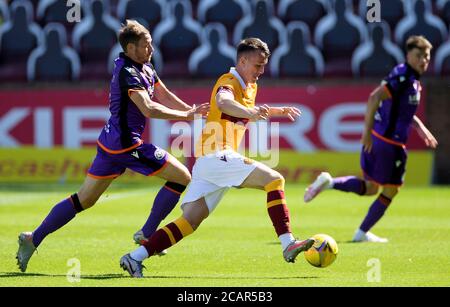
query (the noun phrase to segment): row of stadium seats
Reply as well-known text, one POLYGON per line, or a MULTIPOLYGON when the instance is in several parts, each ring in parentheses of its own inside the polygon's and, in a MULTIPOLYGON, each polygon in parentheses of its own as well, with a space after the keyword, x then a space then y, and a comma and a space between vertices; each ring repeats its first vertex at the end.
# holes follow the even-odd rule
POLYGON ((359 2, 359 17, 354 11, 353 0, 279 0, 276 5, 272 0, 204 0, 196 1, 194 10, 191 1, 184 0, 121 0, 114 2, 116 9, 112 9, 110 1, 90 0, 82 1, 81 21, 77 23, 69 23, 66 18, 67 10, 66 1, 46 0, 37 1, 15 0, 8 6, 4 0, 0 0, 1 19, 5 22, 0 26, 0 80, 18 81, 31 80, 49 80, 108 79, 113 59, 121 51, 116 34, 122 20, 136 18, 151 29, 155 48, 154 60, 157 70, 164 76, 182 77, 190 74, 201 77, 214 77, 223 72, 234 63, 235 46, 241 38, 251 36, 259 37, 266 41, 273 53, 268 69, 269 75, 285 77, 340 76, 377 76, 385 74, 394 64, 404 60, 401 48, 409 34, 424 34, 434 46, 432 71, 436 74, 450 74, 450 41, 444 21, 450 10, 450 0, 442 0, 381 0, 381 9, 382 22, 367 23, 360 16, 365 16, 368 8, 365 0, 359 2), (440 18, 432 12, 438 7, 443 14, 440 18), (114 10, 118 19, 111 15, 114 10))

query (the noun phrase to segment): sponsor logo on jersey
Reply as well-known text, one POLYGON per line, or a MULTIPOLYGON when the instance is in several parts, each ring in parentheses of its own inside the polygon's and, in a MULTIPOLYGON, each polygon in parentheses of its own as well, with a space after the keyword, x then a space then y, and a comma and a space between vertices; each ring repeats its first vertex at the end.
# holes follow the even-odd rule
POLYGON ((163 159, 165 155, 165 151, 159 148, 157 148, 154 153, 155 158, 158 160, 159 160, 163 159))

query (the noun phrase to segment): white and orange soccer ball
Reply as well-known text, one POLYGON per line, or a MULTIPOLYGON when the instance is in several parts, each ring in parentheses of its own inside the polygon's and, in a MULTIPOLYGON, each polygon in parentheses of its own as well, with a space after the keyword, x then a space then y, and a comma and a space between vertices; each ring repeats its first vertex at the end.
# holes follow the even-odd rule
POLYGON ((338 252, 338 246, 335 240, 331 236, 324 234, 317 234, 312 237, 315 241, 312 247, 305 252, 304 255, 307 261, 313 266, 323 268, 328 266, 334 262, 337 256, 338 252))

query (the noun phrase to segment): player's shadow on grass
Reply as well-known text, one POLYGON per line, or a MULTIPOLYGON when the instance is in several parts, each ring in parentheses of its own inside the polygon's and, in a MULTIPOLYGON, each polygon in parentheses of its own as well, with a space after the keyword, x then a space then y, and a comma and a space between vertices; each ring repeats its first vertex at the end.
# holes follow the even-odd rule
POLYGON ((142 278, 153 279, 214 279, 233 280, 237 280, 235 279, 242 280, 281 280, 298 279, 302 280, 303 279, 317 279, 320 277, 316 276, 294 276, 278 277, 280 276, 274 277, 270 277, 266 276, 262 277, 254 276, 250 277, 240 276, 241 277, 233 276, 160 276, 154 275, 156 276, 145 276, 142 278))
MULTIPOLYGON (((244 280, 245 279, 249 280, 253 279, 274 280, 302 279, 316 279, 320 277, 314 276, 295 276, 279 277, 281 276, 273 277, 259 277, 255 276, 251 277, 221 276, 159 276, 155 275, 153 276, 144 276, 143 279, 240 279, 244 280)), ((16 272, 0 272, 0 278, 27 277, 67 277, 67 275, 59 274, 28 273, 16 272)), ((81 275, 80 278, 81 280, 86 279, 99 280, 132 278, 126 274, 122 273, 123 274, 109 274, 87 275, 81 275)))
MULTIPOLYGON (((53 274, 33 273, 11 272, 1 272, 0 274, 0 278, 22 277, 67 277, 67 275, 59 274, 53 274)), ((90 279, 94 280, 113 279, 127 278, 130 277, 122 273, 117 273, 119 274, 109 274, 87 275, 82 275, 81 274, 80 279, 90 279)))

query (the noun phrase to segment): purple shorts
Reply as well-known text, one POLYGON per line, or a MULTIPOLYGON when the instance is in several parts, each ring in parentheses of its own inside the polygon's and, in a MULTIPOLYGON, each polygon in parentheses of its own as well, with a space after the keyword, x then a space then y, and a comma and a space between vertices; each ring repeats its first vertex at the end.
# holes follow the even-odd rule
POLYGON ((406 163, 407 161, 407 151, 404 147, 386 142, 372 135, 373 145, 370 153, 365 152, 362 148, 361 155, 361 167, 364 173, 365 179, 379 184, 380 185, 390 185, 399 186, 403 184, 406 163))
POLYGON ((152 144, 143 144, 138 147, 125 153, 117 154, 112 154, 105 151, 97 146, 97 154, 93 162, 88 171, 88 176, 99 179, 106 178, 115 178, 119 176, 128 168, 136 172, 147 176, 154 175, 161 170, 166 164, 168 159, 168 155, 166 151, 152 144))

